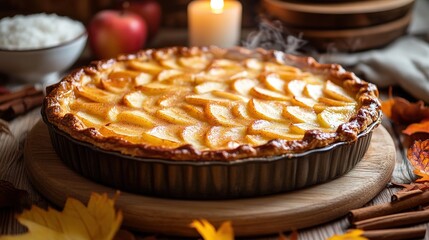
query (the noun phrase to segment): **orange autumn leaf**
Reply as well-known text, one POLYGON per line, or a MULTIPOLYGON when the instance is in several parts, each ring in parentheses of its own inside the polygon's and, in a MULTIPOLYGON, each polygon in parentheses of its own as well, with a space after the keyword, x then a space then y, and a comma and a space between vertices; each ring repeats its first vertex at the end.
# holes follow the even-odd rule
POLYGON ((429 118, 427 119, 425 119, 418 123, 415 123, 411 124, 404 130, 401 132, 409 136, 416 133, 429 133, 429 118))
POLYGON ((429 139, 428 139, 424 141, 415 141, 413 145, 408 149, 407 156, 410 162, 414 168, 414 173, 422 178, 417 179, 416 182, 425 182, 429 181, 429 139))
POLYGON ((80 201, 72 198, 68 198, 62 213, 49 207, 47 211, 34 205, 30 210, 26 210, 21 214, 17 218, 20 223, 28 228, 28 232, 20 235, 13 235, 1 236, 0 240, 15 240, 20 239, 24 240, 29 239, 42 240, 49 239, 64 240, 79 239, 83 240, 88 239, 112 240, 119 228, 122 221, 122 215, 121 211, 115 211, 114 205, 115 199, 108 198, 107 194, 102 194, 92 193, 86 208, 80 201))
POLYGON ((359 229, 352 229, 354 230, 350 230, 343 234, 339 235, 334 235, 327 239, 328 240, 368 240, 367 238, 363 236, 364 231, 359 229))
POLYGON ((407 100, 403 98, 397 97, 390 97, 387 101, 382 101, 381 106, 383 113, 393 121, 399 124, 406 124, 415 123, 419 122, 424 119, 429 118, 429 107, 425 107, 424 103, 423 101, 419 101, 415 103, 411 103, 407 100))
POLYGON ((195 228, 203 238, 205 240, 233 240, 234 238, 234 234, 232 226, 230 221, 223 222, 217 231, 216 230, 213 225, 206 220, 204 219, 200 219, 202 220, 195 220, 191 223, 191 227, 195 228))

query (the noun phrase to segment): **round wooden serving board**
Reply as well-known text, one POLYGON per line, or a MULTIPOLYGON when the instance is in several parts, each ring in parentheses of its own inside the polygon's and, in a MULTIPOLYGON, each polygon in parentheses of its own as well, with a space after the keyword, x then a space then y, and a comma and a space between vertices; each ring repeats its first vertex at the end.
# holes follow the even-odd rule
MULTIPOLYGON (((375 131, 368 151, 360 163, 351 171, 344 176, 327 183, 296 191, 263 197, 245 199, 214 201, 193 201, 156 198, 122 192, 116 203, 117 207, 123 211, 124 217, 124 225, 132 229, 148 232, 154 232, 179 236, 197 236, 197 232, 188 225, 195 219, 207 219, 218 227, 222 221, 231 220, 236 236, 250 236, 274 233, 317 225, 345 215, 351 209, 360 207, 369 201, 379 193, 390 179, 395 163, 395 149, 393 141, 387 131, 381 125, 375 131)), ((28 175, 31 181, 41 194, 58 206, 63 206, 67 197, 73 197, 86 203, 91 192, 108 193, 112 197, 116 190, 93 182, 79 175, 66 167, 58 157, 52 147, 46 126, 40 121, 29 134, 25 148, 25 159, 28 175)))

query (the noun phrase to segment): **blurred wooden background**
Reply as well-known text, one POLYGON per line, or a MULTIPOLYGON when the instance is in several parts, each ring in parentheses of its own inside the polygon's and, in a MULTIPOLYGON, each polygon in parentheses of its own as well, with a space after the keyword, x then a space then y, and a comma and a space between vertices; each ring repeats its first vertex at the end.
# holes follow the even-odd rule
MULTIPOLYGON (((18 14, 27 14, 43 12, 50 13, 55 13, 59 15, 68 16, 74 19, 81 21, 86 24, 95 13, 103 9, 116 8, 125 0, 0 0, 0 18, 8 16, 12 16, 18 14)), ((179 28, 185 28, 187 25, 187 5, 192 0, 158 0, 162 8, 162 27, 179 28)), ((256 26, 256 24, 259 8, 260 0, 239 0, 243 6, 243 10, 242 27, 251 27, 256 26)))

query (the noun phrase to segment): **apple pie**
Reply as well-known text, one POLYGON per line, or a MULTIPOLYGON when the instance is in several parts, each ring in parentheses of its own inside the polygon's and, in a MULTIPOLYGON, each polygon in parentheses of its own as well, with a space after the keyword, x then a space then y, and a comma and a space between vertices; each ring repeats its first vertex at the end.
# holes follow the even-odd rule
POLYGON ((351 169, 362 157, 369 145, 372 131, 379 124, 381 115, 377 88, 334 64, 319 64, 313 58, 293 56, 276 51, 250 50, 242 48, 224 49, 213 47, 172 47, 163 49, 150 49, 112 59, 94 62, 73 72, 57 84, 49 88, 42 112, 43 117, 48 126, 54 148, 66 164, 85 176, 107 185, 134 192, 167 197, 212 199, 255 196, 291 190, 327 181, 342 175, 351 169))

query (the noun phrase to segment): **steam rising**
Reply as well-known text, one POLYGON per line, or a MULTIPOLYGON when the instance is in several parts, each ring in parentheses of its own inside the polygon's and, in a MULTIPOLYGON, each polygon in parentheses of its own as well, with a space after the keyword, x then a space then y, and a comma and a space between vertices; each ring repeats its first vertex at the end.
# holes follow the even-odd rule
POLYGON ((302 39, 302 34, 295 36, 287 33, 286 29, 284 29, 280 21, 270 21, 266 19, 262 19, 259 24, 259 30, 254 32, 250 33, 247 38, 242 44, 245 47, 251 49, 260 48, 276 50, 282 51, 286 53, 300 55, 298 54, 302 54, 301 48, 308 42, 302 39), (288 35, 285 39, 284 35, 288 35))

